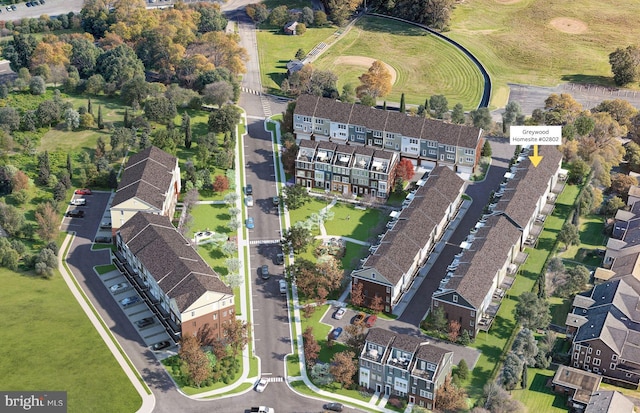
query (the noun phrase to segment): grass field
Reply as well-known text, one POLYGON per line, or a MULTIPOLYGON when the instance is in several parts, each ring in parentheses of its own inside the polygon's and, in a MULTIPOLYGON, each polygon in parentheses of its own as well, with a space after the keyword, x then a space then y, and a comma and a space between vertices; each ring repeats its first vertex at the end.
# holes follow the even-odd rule
POLYGON ((448 98, 450 108, 459 102, 468 110, 476 107, 481 97, 483 83, 480 73, 470 60, 451 45, 422 30, 410 25, 377 17, 364 17, 340 40, 331 46, 313 65, 319 69, 334 71, 338 76, 338 90, 341 91, 344 84, 350 83, 355 86, 359 85, 358 76, 367 71, 369 66, 336 65, 335 60, 341 56, 364 56, 381 60, 393 67, 397 73, 397 79, 390 94, 384 98, 391 102, 399 102, 401 93, 405 93, 406 103, 416 105, 423 104, 426 98, 432 95, 443 94, 448 98))
POLYGON ((301 49, 308 53, 313 47, 331 37, 337 28, 329 27, 325 28, 309 28, 305 34, 301 36, 291 36, 283 34, 280 29, 261 29, 256 32, 258 47, 262 86, 269 91, 278 91, 282 82, 286 76, 286 63, 295 58, 296 50, 301 49))
POLYGON ((141 399, 75 300, 58 272, 50 280, 18 274, 2 268, 0 272, 0 283, 3 287, 0 293, 0 312, 5 315, 3 328, 0 332, 0 340, 3 344, 4 353, 0 360, 0 387, 4 390, 63 390, 68 392, 69 412, 93 412, 108 401, 110 412, 133 412, 140 407, 141 399))
POLYGON ((565 81, 578 81, 608 85, 613 85, 607 56, 617 48, 635 44, 640 34, 640 26, 632 23, 640 13, 640 2, 635 1, 595 0, 554 1, 542 0, 517 0, 507 4, 494 0, 475 0, 456 4, 450 25, 451 31, 445 33, 471 50, 486 67, 492 77, 494 89, 491 102, 492 107, 504 106, 507 96, 507 82, 549 86, 565 81), (558 19, 576 19, 571 21, 565 20, 566 26, 558 28, 558 19))
POLYGON ((559 395, 552 392, 550 388, 545 384, 554 377, 555 371, 551 370, 545 370, 529 368, 527 373, 528 381, 528 386, 526 390, 515 390, 511 392, 513 398, 522 402, 527 408, 527 412, 543 412, 548 413, 559 412, 567 412, 567 396, 559 395))

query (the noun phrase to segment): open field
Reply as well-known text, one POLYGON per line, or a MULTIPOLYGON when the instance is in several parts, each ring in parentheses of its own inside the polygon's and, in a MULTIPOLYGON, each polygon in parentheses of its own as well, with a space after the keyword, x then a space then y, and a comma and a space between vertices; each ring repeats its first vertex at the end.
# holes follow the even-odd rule
POLYGON ((355 86, 359 85, 358 76, 367 71, 369 66, 341 63, 341 56, 362 56, 381 60, 395 69, 397 76, 392 92, 384 99, 399 103, 401 95, 404 91, 407 104, 423 104, 426 98, 432 95, 442 94, 446 96, 450 107, 460 102, 466 109, 475 108, 480 100, 483 85, 480 73, 469 59, 451 45, 411 25, 376 17, 365 17, 360 19, 352 29, 314 62, 314 66, 320 69, 334 71, 338 76, 338 90, 341 91, 344 84, 350 83, 355 86))
POLYGON ((0 273, 0 282, 3 286, 0 296, 0 311, 5 315, 3 328, 0 332, 0 340, 3 344, 4 353, 0 360, 0 387, 4 390, 64 390, 68 392, 69 412, 84 412, 95 411, 96 406, 104 406, 105 400, 109 400, 109 407, 111 412, 132 412, 139 408, 141 399, 75 300, 58 272, 50 280, 20 274, 1 268, 0 273))
POLYGON ((505 106, 508 95, 507 82, 548 86, 567 81, 594 83, 613 86, 608 56, 616 48, 636 44, 640 33, 640 27, 633 23, 640 12, 640 2, 621 2, 613 0, 578 0, 570 1, 520 0, 505 2, 493 0, 474 0, 458 4, 452 14, 451 31, 446 34, 470 49, 485 66, 492 77, 494 90, 492 94, 491 107, 505 106))

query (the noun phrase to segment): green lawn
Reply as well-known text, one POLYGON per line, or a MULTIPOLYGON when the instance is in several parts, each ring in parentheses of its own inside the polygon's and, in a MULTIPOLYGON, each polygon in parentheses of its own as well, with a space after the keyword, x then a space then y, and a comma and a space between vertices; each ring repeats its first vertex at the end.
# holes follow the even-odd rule
POLYGON ((613 8, 611 3, 594 0, 576 0, 572 2, 536 0, 526 0, 506 2, 493 0, 476 0, 456 4, 447 35, 469 48, 486 67, 493 80, 491 107, 505 106, 508 96, 507 82, 552 86, 564 81, 573 81, 604 84, 613 87, 608 56, 615 48, 635 44, 640 34, 640 25, 629 24, 631 17, 640 14, 640 2, 616 2, 613 8), (580 23, 584 23, 584 31, 580 33, 565 33, 553 27, 554 19, 568 17, 579 20, 570 22, 568 29, 580 29, 580 23))
POLYGON ((482 394, 482 388, 493 376, 495 369, 501 366, 503 352, 516 328, 516 324, 513 318, 513 311, 517 302, 517 297, 524 292, 532 290, 545 262, 555 243, 557 235, 573 207, 579 188, 575 186, 566 186, 563 192, 558 198, 553 214, 546 219, 544 229, 540 235, 537 248, 524 250, 529 255, 525 264, 520 267, 514 283, 503 300, 489 333, 481 332, 471 346, 482 352, 477 364, 472 373, 470 385, 468 391, 470 398, 477 400, 482 394))
POLYGON ((393 67, 397 74, 397 79, 390 94, 385 97, 386 101, 399 102, 401 94, 405 93, 406 103, 418 105, 423 104, 426 98, 433 95, 441 94, 446 96, 451 107, 460 102, 467 111, 476 107, 481 98, 483 83, 480 72, 470 60, 455 47, 417 27, 384 18, 367 16, 360 19, 352 29, 344 37, 334 44, 313 63, 315 68, 334 71, 338 76, 338 90, 341 91, 344 84, 350 83, 355 86, 359 85, 358 76, 367 71, 369 64, 363 66, 340 63, 336 60, 341 56, 362 56, 381 60, 393 67))
POLYGON ((262 86, 270 92, 279 91, 281 82, 286 78, 286 63, 294 58, 297 50, 302 49, 307 53, 313 49, 316 45, 330 38, 337 29, 334 27, 327 27, 325 28, 309 28, 305 34, 300 36, 291 36, 283 34, 280 29, 261 29, 256 32, 258 47, 262 86))
POLYGON ((49 280, 17 273, 1 268, 0 273, 0 283, 3 287, 0 292, 0 312, 5 315, 5 322, 0 333, 0 340, 3 344, 4 353, 0 360, 0 387, 4 390, 63 390, 68 392, 69 412, 89 412, 108 405, 110 412, 134 412, 141 406, 141 399, 122 370, 73 297, 59 273, 49 280))
POLYGON ((528 412, 543 412, 548 413, 559 412, 567 412, 567 396, 554 394, 546 384, 553 378, 555 371, 551 370, 545 370, 529 368, 527 373, 528 381, 528 387, 526 390, 520 389, 511 392, 513 398, 522 402, 526 407, 528 412))
MULTIPOLYGON (((192 208, 191 215, 193 218, 193 223, 188 233, 186 235, 190 240, 195 232, 208 230, 228 236, 234 235, 227 224, 230 220, 229 207, 225 204, 199 204, 192 208)), ((198 252, 213 269, 222 276, 227 275, 228 271, 225 262, 228 257, 224 255, 221 249, 212 243, 210 244, 203 244, 198 247, 198 252)))

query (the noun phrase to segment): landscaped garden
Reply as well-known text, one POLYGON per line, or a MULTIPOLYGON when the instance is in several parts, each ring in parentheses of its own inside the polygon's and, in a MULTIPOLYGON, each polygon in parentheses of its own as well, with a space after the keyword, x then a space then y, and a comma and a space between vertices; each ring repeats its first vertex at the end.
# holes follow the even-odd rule
POLYGON ((508 98, 508 83, 518 83, 545 86, 554 86, 561 82, 572 81, 594 83, 613 86, 608 56, 618 47, 623 48, 637 43, 640 32, 638 25, 629 24, 630 16, 640 15, 640 4, 636 2, 618 2, 614 8, 608 3, 595 0, 578 0, 570 2, 550 2, 542 0, 518 0, 512 1, 479 0, 471 2, 461 2, 456 5, 450 24, 450 30, 446 34, 472 51, 485 66, 491 75, 493 87, 491 107, 503 107, 508 98))

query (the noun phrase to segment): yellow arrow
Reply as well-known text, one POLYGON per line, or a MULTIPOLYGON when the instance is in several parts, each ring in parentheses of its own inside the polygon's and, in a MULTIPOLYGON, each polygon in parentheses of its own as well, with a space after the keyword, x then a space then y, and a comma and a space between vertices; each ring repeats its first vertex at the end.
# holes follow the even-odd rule
POLYGON ((543 158, 543 156, 539 156, 538 153, 538 145, 534 145, 533 148, 533 156, 529 156, 529 158, 534 167, 537 167, 543 158))

